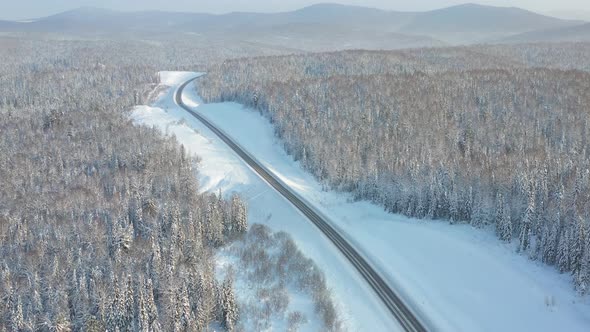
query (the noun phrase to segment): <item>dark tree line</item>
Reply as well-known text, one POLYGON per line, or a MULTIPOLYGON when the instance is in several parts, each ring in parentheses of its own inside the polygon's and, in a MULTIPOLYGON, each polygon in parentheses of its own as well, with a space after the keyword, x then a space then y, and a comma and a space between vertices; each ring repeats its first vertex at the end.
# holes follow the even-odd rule
POLYGON ((590 167, 588 147, 590 91, 588 44, 485 46, 381 52, 358 51, 231 60, 214 67, 198 86, 199 92, 206 101, 236 101, 258 109, 272 122, 287 151, 328 187, 352 192, 357 199, 367 199, 382 205, 389 211, 419 218, 447 219, 454 223, 463 222, 492 229, 504 241, 516 241, 518 251, 572 274, 576 288, 582 293, 586 293, 590 280, 590 235, 587 230, 590 217, 590 167))

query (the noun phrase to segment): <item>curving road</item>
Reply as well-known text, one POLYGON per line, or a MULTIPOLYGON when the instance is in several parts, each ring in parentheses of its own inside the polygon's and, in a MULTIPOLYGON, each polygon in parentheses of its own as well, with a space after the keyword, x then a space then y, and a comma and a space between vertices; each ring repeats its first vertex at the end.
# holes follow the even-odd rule
POLYGON ((184 82, 176 91, 174 97, 176 103, 206 126, 224 142, 257 173, 264 180, 281 194, 299 210, 330 239, 333 243, 358 271, 392 314, 398 321, 404 330, 410 332, 422 332, 427 330, 418 318, 384 280, 356 250, 336 231, 324 217, 302 198, 294 192, 271 172, 263 166, 252 156, 206 118, 183 103, 182 98, 183 91, 188 85, 199 77, 184 82))

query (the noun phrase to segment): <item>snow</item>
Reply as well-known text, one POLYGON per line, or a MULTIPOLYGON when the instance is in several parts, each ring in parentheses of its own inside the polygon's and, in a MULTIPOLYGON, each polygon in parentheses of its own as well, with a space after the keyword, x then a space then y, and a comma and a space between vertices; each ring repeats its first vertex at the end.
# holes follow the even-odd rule
MULTIPOLYGON (((264 284, 252 284, 248 275, 253 269, 244 269, 240 264, 239 253, 241 249, 246 247, 244 241, 239 240, 221 249, 215 256, 216 264, 216 273, 221 283, 226 277, 228 270, 232 270, 234 277, 234 286, 236 297, 239 303, 245 304, 244 308, 246 312, 241 316, 240 322, 246 331, 288 331, 288 314, 297 311, 303 314, 306 318, 308 322, 305 326, 305 330, 316 331, 321 331, 323 325, 317 311, 311 294, 306 294, 299 290, 292 284, 293 280, 291 275, 286 276, 283 280, 287 283, 286 287, 288 291, 289 302, 285 313, 272 313, 270 325, 266 330, 257 325, 256 321, 260 321, 265 320, 255 316, 260 316, 260 310, 263 306, 258 296, 257 292, 262 289, 272 291, 272 287, 279 284, 279 277, 275 270, 264 284)), ((268 254, 276 253, 280 250, 276 247, 264 248, 268 254)))
MULTIPOLYGON (((330 217, 334 224, 365 256, 420 314, 430 326, 443 331, 588 331, 590 327, 590 300, 574 293, 569 275, 561 275, 551 268, 515 253, 512 245, 499 242, 491 232, 476 230, 467 225, 450 225, 446 222, 417 220, 386 213, 379 207, 367 202, 353 202, 348 194, 322 190, 322 186, 285 152, 275 137, 270 123, 257 112, 234 103, 203 104, 190 84, 183 95, 184 102, 203 114, 236 140, 254 156, 324 214, 330 217), (554 298, 555 305, 545 304, 549 298, 554 298)), ((185 147, 203 158, 199 177, 205 191, 221 189, 227 193, 236 191, 248 198, 250 220, 291 234, 302 251, 323 269, 350 330, 392 330, 393 324, 377 299, 346 261, 317 230, 275 192, 267 186, 205 127, 172 103, 172 90, 151 107, 138 107, 132 115, 136 122, 156 126, 175 135, 185 147)), ((178 85, 184 74, 166 74, 170 86, 178 85)))
POLYGON ((159 72, 160 84, 172 87, 180 84, 186 81, 200 75, 192 72, 168 71, 159 72))
MULTIPOLYGON (((172 87, 151 106, 138 106, 131 112, 131 117, 135 123, 150 126, 155 126, 167 134, 174 135, 189 153, 194 153, 203 159, 199 167, 199 180, 202 190, 216 192, 221 189, 225 196, 237 191, 247 200, 248 206, 249 222, 267 225, 275 232, 284 231, 290 234, 303 254, 313 260, 324 271, 328 286, 333 292, 333 297, 346 329, 350 331, 401 331, 396 322, 356 271, 331 243, 297 210, 279 194, 262 180, 235 154, 207 128, 174 103, 174 93, 178 86, 186 80, 199 75, 194 73, 175 73, 161 72, 162 83, 172 87)), ((184 102, 194 107, 205 107, 197 97, 184 102)), ((292 298, 298 298, 296 294, 292 294, 292 298)), ((193 89, 191 85, 185 91, 193 89)))

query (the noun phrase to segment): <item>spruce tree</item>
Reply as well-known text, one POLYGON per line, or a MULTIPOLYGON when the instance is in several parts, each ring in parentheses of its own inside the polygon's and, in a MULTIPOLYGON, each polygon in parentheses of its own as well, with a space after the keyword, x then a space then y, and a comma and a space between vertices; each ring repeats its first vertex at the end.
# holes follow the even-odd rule
POLYGON ((205 230, 207 239, 209 244, 215 247, 217 247, 223 244, 223 230, 224 230, 221 207, 215 195, 210 200, 207 207, 206 220, 206 225, 205 230))
POLYGON ((123 299, 122 310, 123 308, 122 317, 122 322, 120 326, 122 330, 130 330, 134 329, 133 323, 136 315, 135 310, 135 306, 133 285, 133 281, 131 275, 127 276, 127 281, 123 299))
POLYGON ((589 290, 590 284, 590 236, 586 236, 586 239, 584 247, 584 253, 582 257, 582 261, 581 263, 580 270, 576 279, 575 280, 576 286, 579 292, 583 295, 587 294, 589 290))
POLYGON ((25 326, 22 304, 21 298, 14 293, 10 295, 8 302, 8 309, 11 313, 10 320, 10 325, 13 331, 21 331, 25 326))
POLYGON ((552 218, 548 218, 547 224, 543 228, 543 232, 541 248, 541 253, 542 261, 548 264, 552 265, 555 263, 556 257, 558 234, 558 229, 560 221, 559 218, 560 218, 559 213, 552 218))
POLYGON ((239 316, 238 309, 234 294, 232 277, 229 277, 224 280, 222 287, 221 294, 222 304, 223 320, 222 322, 224 327, 229 331, 233 331, 239 316))
POLYGON ((510 242, 512 238, 513 231, 513 227, 509 209, 504 206, 504 199, 501 202, 501 210, 502 214, 499 223, 498 228, 499 236, 502 241, 510 242))
POLYGON ((534 195, 530 193, 529 202, 525 214, 523 217, 521 227, 519 238, 519 251, 524 252, 529 249, 530 242, 532 225, 534 224, 535 210, 535 202, 534 195))
POLYGON ((122 315, 124 310, 123 309, 124 306, 122 296, 117 277, 114 277, 113 280, 112 294, 112 298, 108 312, 106 324, 108 331, 114 331, 121 328, 123 326, 122 315))
POLYGON ((153 284, 151 279, 148 279, 145 285, 145 293, 146 313, 148 318, 149 330, 152 331, 159 331, 160 327, 157 306, 155 302, 153 284))
POLYGON ((230 232, 232 236, 242 234, 247 231, 247 210, 246 205, 238 195, 233 195, 231 201, 231 229, 227 231, 230 232))
POLYGON ((185 331, 194 326, 195 323, 194 319, 194 315, 191 309, 191 306, 189 298, 188 288, 185 284, 180 290, 180 306, 181 324, 184 331, 185 331))
POLYGON ((569 250, 570 234, 569 227, 566 226, 561 232, 560 236, 559 236, 556 262, 559 270, 562 273, 570 270, 570 255, 569 250))
POLYGON ((477 198, 476 198, 472 207, 471 220, 471 224, 475 227, 480 228, 488 222, 487 208, 484 204, 483 198, 479 197, 477 198))
POLYGON ((572 232, 570 237, 569 250, 570 257, 569 261, 570 263, 570 267, 574 276, 574 281, 577 287, 581 286, 578 284, 583 282, 584 275, 583 266, 583 260, 585 252, 586 234, 586 230, 585 221, 580 217, 578 217, 575 224, 572 227, 572 232))
POLYGON ((148 311, 148 305, 146 299, 146 291, 145 282, 141 282, 137 289, 137 300, 136 298, 137 306, 137 314, 136 321, 137 331, 142 332, 148 332, 150 328, 150 323, 148 311))
POLYGON ((504 199, 502 194, 501 193, 497 193, 496 198, 496 204, 495 209, 494 222, 497 236, 498 235, 501 239, 501 234, 500 227, 502 219, 504 216, 504 199))
POLYGON ((451 224, 453 224, 460 220, 459 209, 459 199, 458 194, 454 189, 450 197, 450 207, 449 205, 450 220, 451 224))

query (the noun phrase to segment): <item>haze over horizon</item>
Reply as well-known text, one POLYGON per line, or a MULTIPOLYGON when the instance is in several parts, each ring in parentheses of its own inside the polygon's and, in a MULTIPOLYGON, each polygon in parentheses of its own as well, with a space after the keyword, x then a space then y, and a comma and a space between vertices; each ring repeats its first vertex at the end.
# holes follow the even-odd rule
POLYGON ((400 11, 423 11, 436 9, 468 3, 506 7, 518 7, 540 13, 546 14, 559 13, 566 18, 578 18, 582 16, 590 18, 590 1, 584 0, 561 0, 558 7, 553 0, 498 0, 476 1, 454 0, 421 0, 410 3, 399 0, 344 0, 332 1, 310 0, 284 0, 279 3, 268 0, 218 0, 213 3, 200 0, 177 0, 173 2, 161 0, 57 0, 49 2, 41 0, 22 0, 18 2, 6 3, 0 6, 1 12, 0 19, 11 20, 21 20, 42 17, 81 7, 94 7, 125 11, 160 10, 186 12, 215 13, 225 13, 237 11, 262 12, 272 12, 289 11, 320 3, 334 3, 400 11))

